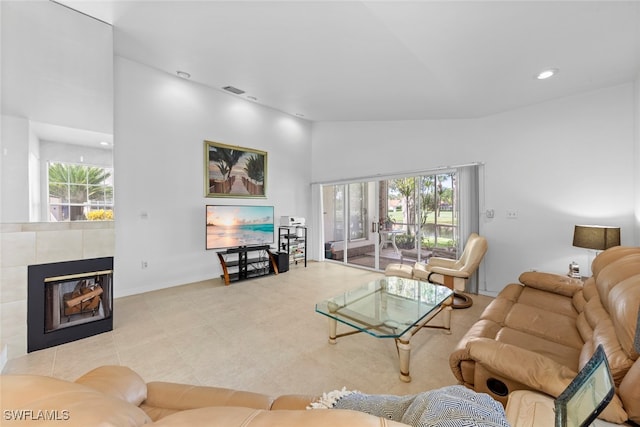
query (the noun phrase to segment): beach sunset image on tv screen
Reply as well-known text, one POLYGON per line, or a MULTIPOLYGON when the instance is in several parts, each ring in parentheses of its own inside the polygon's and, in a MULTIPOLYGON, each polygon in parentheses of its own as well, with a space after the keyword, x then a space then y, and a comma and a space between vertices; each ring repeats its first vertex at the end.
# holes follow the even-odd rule
POLYGON ((263 245, 274 243, 274 206, 206 205, 206 249, 225 248, 240 246, 263 245))

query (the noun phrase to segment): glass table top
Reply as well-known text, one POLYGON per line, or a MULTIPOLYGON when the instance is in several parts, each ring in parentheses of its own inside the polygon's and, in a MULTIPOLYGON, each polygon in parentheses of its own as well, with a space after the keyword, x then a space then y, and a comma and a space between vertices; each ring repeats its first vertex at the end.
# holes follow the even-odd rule
POLYGON ((366 284, 360 287, 347 291, 342 294, 316 304, 315 311, 361 331, 380 338, 399 338, 435 310, 439 308, 454 293, 449 288, 427 282, 397 277, 385 277, 366 284))

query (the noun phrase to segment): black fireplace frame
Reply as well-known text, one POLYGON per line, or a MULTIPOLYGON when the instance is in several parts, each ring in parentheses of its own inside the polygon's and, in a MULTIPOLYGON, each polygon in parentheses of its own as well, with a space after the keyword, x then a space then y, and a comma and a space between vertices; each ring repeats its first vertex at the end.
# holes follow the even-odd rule
POLYGON ((27 353, 59 345, 113 330, 113 277, 111 290, 109 294, 111 310, 110 316, 90 322, 59 329, 45 333, 45 278, 75 274, 89 273, 108 270, 113 270, 113 257, 96 258, 34 265, 28 266, 27 330, 27 353))

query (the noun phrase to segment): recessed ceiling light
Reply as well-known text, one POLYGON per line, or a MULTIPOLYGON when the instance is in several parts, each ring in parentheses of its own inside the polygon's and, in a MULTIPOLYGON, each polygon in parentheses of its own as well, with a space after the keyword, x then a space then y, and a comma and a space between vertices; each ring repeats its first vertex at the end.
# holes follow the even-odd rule
POLYGON ((182 78, 187 79, 188 79, 192 76, 190 74, 184 71, 177 71, 177 75, 182 78))
POLYGON ((104 146, 108 146, 110 145, 109 142, 105 141, 100 141, 100 145, 104 146))
POLYGON ((535 76, 537 80, 542 80, 547 79, 553 76, 558 73, 559 70, 556 68, 550 68, 552 69, 547 69, 542 71, 535 76))

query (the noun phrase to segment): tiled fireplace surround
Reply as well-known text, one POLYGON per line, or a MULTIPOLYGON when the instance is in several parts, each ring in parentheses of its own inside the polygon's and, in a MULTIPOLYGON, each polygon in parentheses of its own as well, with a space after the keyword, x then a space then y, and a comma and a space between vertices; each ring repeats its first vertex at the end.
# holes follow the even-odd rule
POLYGON ((0 368, 4 366, 5 360, 27 354, 27 286, 28 266, 32 265, 113 256, 115 245, 114 221, 82 221, 80 222, 0 224, 0 368))

